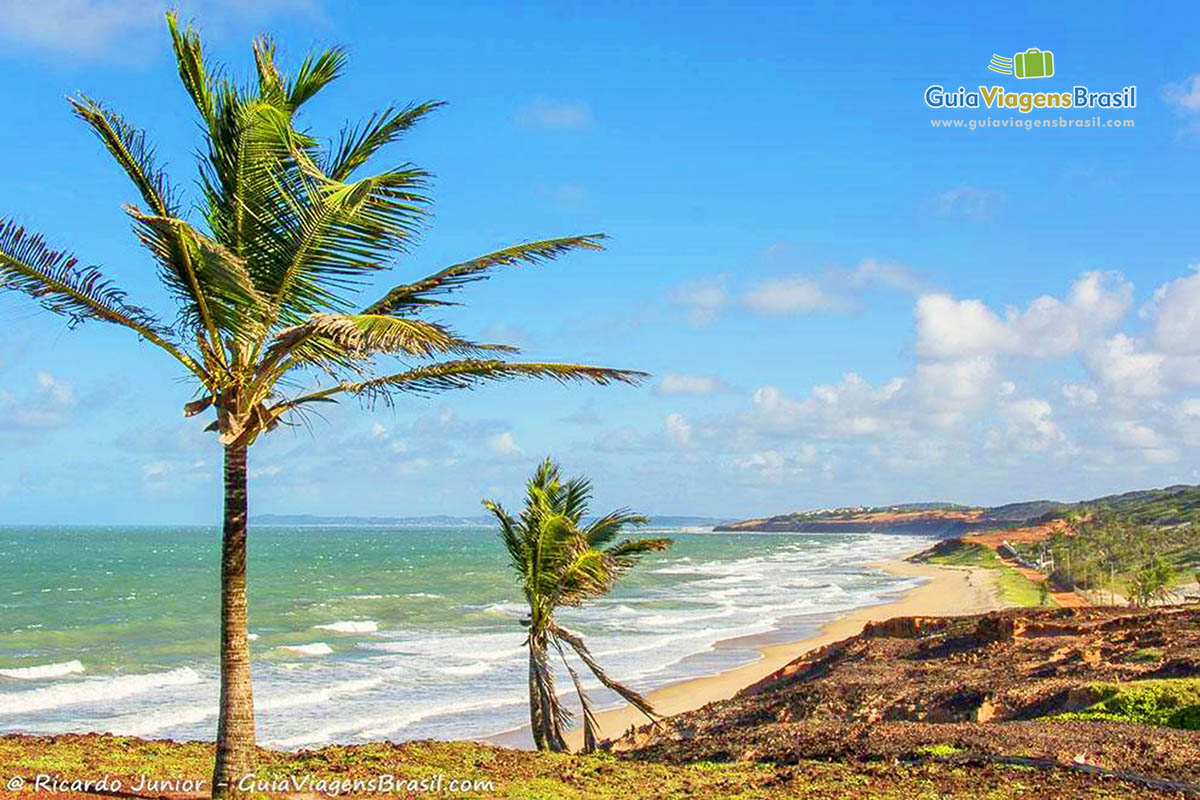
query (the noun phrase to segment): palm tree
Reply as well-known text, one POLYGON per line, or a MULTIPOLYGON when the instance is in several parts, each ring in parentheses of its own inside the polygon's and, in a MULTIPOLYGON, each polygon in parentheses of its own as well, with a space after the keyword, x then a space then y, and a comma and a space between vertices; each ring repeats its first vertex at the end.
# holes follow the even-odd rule
POLYGON ((420 314, 451 304, 443 296, 504 266, 542 263, 578 249, 600 249, 601 235, 575 236, 520 244, 459 263, 412 282, 401 284, 364 306, 352 301, 351 291, 407 252, 427 213, 427 172, 411 164, 362 175, 370 159, 442 104, 434 102, 389 107, 343 129, 335 140, 321 141, 297 123, 302 107, 341 74, 346 56, 337 48, 309 55, 291 75, 280 71, 270 39, 253 42, 256 75, 241 85, 208 65, 197 33, 166 17, 181 80, 198 113, 200 130, 198 221, 191 222, 144 134, 103 104, 83 96, 69 99, 75 114, 91 128, 136 188, 142 204, 125 206, 138 239, 151 252, 159 274, 179 306, 172 323, 133 303, 106 276, 11 222, 0 222, 0 288, 26 292, 74 326, 92 319, 123 326, 168 354, 195 384, 195 398, 183 407, 186 417, 216 411, 210 426, 224 448, 224 511, 221 568, 221 682, 214 795, 235 794, 234 782, 253 768, 255 733, 247 636, 246 566, 248 446, 281 424, 295 424, 315 404, 353 395, 370 403, 514 378, 545 378, 560 382, 637 383, 644 373, 570 364, 510 362, 514 348, 472 342, 420 314), (393 370, 374 369, 379 356, 399 358, 393 370))
POLYGON ((516 520, 497 503, 486 499, 483 504, 500 522, 500 534, 529 605, 529 617, 521 622, 528 629, 530 721, 535 744, 539 750, 566 751, 563 731, 572 716, 556 695, 549 648, 553 644, 573 682, 581 704, 583 720, 583 752, 593 752, 597 742, 597 725, 593 708, 575 669, 568 662, 565 646, 573 650, 602 684, 618 694, 654 721, 654 710, 640 694, 612 679, 598 664, 579 635, 560 626, 553 616, 558 608, 575 606, 608 593, 616 581, 646 553, 668 549, 673 541, 665 538, 616 540, 626 526, 646 525, 648 519, 620 508, 582 526, 591 497, 591 485, 584 477, 563 482, 558 465, 547 457, 528 483, 524 508, 516 520))

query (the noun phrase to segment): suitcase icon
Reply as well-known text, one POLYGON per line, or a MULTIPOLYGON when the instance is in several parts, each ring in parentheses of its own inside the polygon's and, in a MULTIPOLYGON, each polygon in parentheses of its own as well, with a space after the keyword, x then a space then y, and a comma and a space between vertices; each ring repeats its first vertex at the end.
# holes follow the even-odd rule
POLYGON ((1037 48, 1030 48, 1023 53, 1014 54, 1014 74, 1018 79, 1051 77, 1054 73, 1054 64, 1053 53, 1049 51, 1042 51, 1037 48))

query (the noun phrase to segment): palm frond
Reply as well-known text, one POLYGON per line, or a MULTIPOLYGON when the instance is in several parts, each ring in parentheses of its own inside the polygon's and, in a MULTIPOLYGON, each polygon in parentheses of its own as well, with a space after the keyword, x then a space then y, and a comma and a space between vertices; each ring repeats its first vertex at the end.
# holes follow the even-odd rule
POLYGON ((152 212, 158 216, 176 216, 178 204, 164 172, 157 166, 153 147, 148 143, 144 132, 134 127, 117 114, 92 99, 82 95, 78 98, 67 98, 77 116, 88 124, 131 180, 152 212))
POLYGON ((203 375, 192 358, 188 357, 171 339, 170 330, 148 311, 126 302, 126 293, 115 286, 96 267, 79 267, 76 259, 65 252, 51 250, 40 235, 28 233, 11 219, 0 225, 0 290, 20 291, 38 300, 44 308, 66 317, 72 327, 90 319, 100 320, 124 326, 164 349, 203 379, 203 375))
POLYGON ((649 521, 645 516, 634 513, 627 509, 618 509, 595 520, 584 530, 584 535, 591 547, 601 547, 609 543, 618 536, 624 527, 646 525, 649 521))
POLYGON ((377 315, 350 315, 325 313, 313 315, 302 324, 285 329, 276 334, 263 359, 263 364, 272 365, 285 355, 298 362, 325 367, 353 367, 353 362, 367 359, 378 353, 398 354, 418 358, 426 358, 441 354, 473 355, 488 352, 512 352, 508 346, 476 343, 463 339, 437 323, 377 315))
POLYGON ((292 221, 287 228, 269 234, 271 260, 260 270, 264 292, 272 297, 276 316, 287 324, 296 324, 303 316, 323 308, 346 309, 349 305, 339 294, 360 284, 363 275, 384 269, 395 254, 405 251, 427 213, 428 199, 421 193, 428 175, 424 170, 408 166, 347 183, 326 180, 318 175, 307 175, 307 180, 277 187, 278 201, 291 208, 292 221))
POLYGON ((641 694, 611 678, 596 661, 581 637, 551 621, 548 630, 555 638, 567 643, 605 687, 616 693, 654 722, 658 717, 652 706, 641 694))
POLYGON ((484 382, 509 380, 519 378, 551 379, 561 383, 585 382, 603 385, 622 383, 637 385, 646 377, 645 373, 580 365, 545 363, 514 363, 497 360, 465 359, 416 368, 401 373, 343 385, 335 390, 366 397, 371 400, 382 399, 386 401, 398 392, 421 394, 473 387, 484 382))
POLYGON ((510 565, 519 576, 525 581, 530 562, 529 551, 525 538, 517 523, 500 504, 494 501, 484 500, 483 505, 500 523, 502 540, 510 559, 510 565))
POLYGON ((340 75, 346 62, 346 52, 341 48, 336 47, 323 50, 319 54, 306 56, 289 85, 287 101, 292 109, 297 109, 340 75))
POLYGON ((577 672, 570 664, 560 640, 555 638, 554 643, 562 661, 575 687, 580 702, 583 721, 583 744, 581 752, 587 754, 595 751, 597 744, 599 728, 592 703, 589 696, 583 687, 582 682, 577 672))
POLYGON ((578 477, 568 481, 563 487, 563 491, 559 501, 564 514, 578 524, 587 511, 592 494, 591 483, 585 477, 578 477))
POLYGON ((18 290, 38 299, 44 308, 67 317, 73 326, 89 319, 98 319, 165 334, 167 330, 149 311, 126 303, 126 293, 116 287, 95 267, 80 267, 76 258, 65 252, 50 250, 42 236, 30 233, 9 219, 0 228, 0 273, 4 288, 18 290))
POLYGON ((196 107, 205 121, 211 121, 214 115, 215 105, 209 76, 205 67, 201 43, 199 35, 189 23, 184 32, 179 30, 177 14, 169 11, 166 15, 181 81, 196 107))
POLYGON ((668 538, 647 538, 649 539, 626 540, 604 550, 604 556, 610 563, 610 568, 615 576, 619 576, 633 567, 644 556, 650 553, 663 551, 667 549, 673 544, 673 540, 668 538))
POLYGON ((244 261, 219 243, 196 230, 184 221, 175 217, 146 215, 135 207, 127 206, 126 211, 135 220, 135 232, 142 243, 158 261, 163 279, 181 304, 181 314, 190 328, 208 328, 211 321, 210 333, 215 339, 217 330, 228 332, 242 338, 248 338, 261 327, 266 311, 266 301, 259 295, 244 261))
POLYGON ((497 267, 525 263, 534 265, 546 262, 578 249, 602 250, 603 233, 544 240, 516 245, 448 267, 419 281, 395 287, 366 309, 367 313, 400 314, 417 312, 425 305, 450 305, 436 296, 452 292, 468 283, 487 279, 489 271, 497 267))
POLYGON ((325 169, 329 178, 336 181, 346 180, 356 169, 364 164, 381 148, 397 140, 423 117, 446 103, 436 101, 429 101, 419 104, 409 104, 400 109, 390 108, 375 113, 360 126, 343 128, 337 147, 325 169))

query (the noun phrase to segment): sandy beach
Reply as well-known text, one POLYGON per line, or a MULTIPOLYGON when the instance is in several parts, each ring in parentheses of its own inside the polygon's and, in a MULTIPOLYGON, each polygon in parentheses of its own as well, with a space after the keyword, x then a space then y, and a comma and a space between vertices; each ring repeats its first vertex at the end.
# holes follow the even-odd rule
MULTIPOLYGON (((939 616, 976 614, 1007 607, 996 586, 997 570, 920 564, 898 559, 869 565, 899 576, 923 578, 925 582, 886 603, 855 609, 825 624, 815 636, 793 642, 765 645, 759 648, 762 658, 743 666, 720 673, 665 686, 651 693, 648 698, 661 715, 668 716, 695 709, 711 702, 728 698, 807 652, 859 633, 865 624, 900 616, 939 616)), ((646 724, 646 718, 629 705, 602 711, 597 716, 603 738, 614 738, 630 728, 646 724)), ((529 737, 522 729, 494 737, 492 741, 513 746, 529 737)), ((581 729, 573 728, 566 737, 572 748, 578 748, 582 739, 581 729)))

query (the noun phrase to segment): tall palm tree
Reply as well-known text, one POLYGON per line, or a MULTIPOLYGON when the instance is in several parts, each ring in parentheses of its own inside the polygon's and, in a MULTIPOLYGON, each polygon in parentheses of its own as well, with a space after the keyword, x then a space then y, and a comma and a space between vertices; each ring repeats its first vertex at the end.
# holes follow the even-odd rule
POLYGON ((86 266, 10 221, 0 224, 0 287, 27 293, 74 325, 94 319, 122 326, 167 353, 194 382, 195 398, 183 407, 186 417, 216 411, 210 426, 224 450, 224 511, 221 568, 221 682, 214 794, 235 794, 232 782, 253 769, 255 734, 248 647, 246 594, 247 450, 262 434, 295 421, 315 404, 353 395, 370 403, 521 377, 596 383, 638 383, 644 373, 571 364, 510 362, 514 348, 472 342, 420 314, 451 304, 443 296, 504 266, 545 262, 577 249, 600 249, 601 235, 575 236, 520 244, 450 266, 419 280, 398 285, 364 306, 352 301, 351 291, 407 252, 427 212, 427 172, 409 163, 364 175, 367 162, 440 105, 437 101, 389 107, 343 129, 334 141, 319 140, 298 123, 301 108, 342 73, 346 56, 335 48, 309 55, 291 75, 280 70, 269 38, 253 42, 256 75, 241 85, 207 64, 197 32, 167 18, 181 82, 198 112, 200 132, 198 220, 191 222, 144 134, 103 104, 83 96, 69 99, 75 114, 92 129, 140 194, 141 204, 125 206, 138 239, 151 252, 159 274, 179 306, 171 323, 134 304, 97 267, 86 266), (380 355, 400 359, 392 370, 375 370, 380 355))
POLYGON ((592 492, 590 482, 581 477, 564 482, 558 465, 547 457, 528 483, 524 507, 519 517, 513 519, 499 503, 485 499, 484 505, 500 522, 500 534, 510 558, 510 565, 519 577, 529 608, 529 617, 521 622, 528 629, 530 721, 535 744, 539 750, 566 751, 563 732, 572 717, 555 692, 550 647, 555 648, 570 676, 579 697, 583 720, 583 752, 592 752, 596 748, 598 730, 593 707, 574 668, 567 659, 566 647, 571 649, 604 686, 618 694, 654 721, 654 710, 642 695, 612 679, 598 664, 580 636, 559 625, 553 616, 558 608, 576 606, 609 593, 615 582, 647 553, 664 550, 672 544, 671 538, 616 539, 627 526, 645 525, 648 519, 620 508, 584 525, 592 492))

